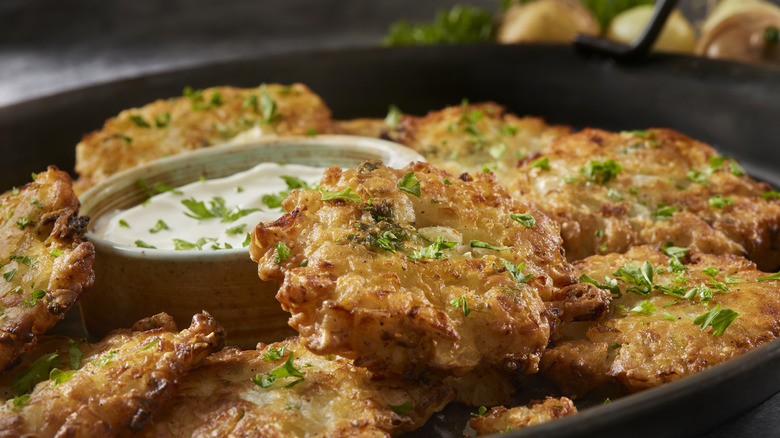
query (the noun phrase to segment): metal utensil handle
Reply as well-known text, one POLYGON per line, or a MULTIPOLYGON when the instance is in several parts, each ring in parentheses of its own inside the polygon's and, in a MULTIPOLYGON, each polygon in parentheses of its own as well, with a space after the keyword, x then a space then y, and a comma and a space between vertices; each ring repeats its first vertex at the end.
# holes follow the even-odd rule
POLYGON ((643 34, 636 40, 628 45, 608 40, 604 38, 585 35, 581 34, 577 35, 574 41, 574 45, 578 49, 586 52, 604 54, 620 60, 632 60, 645 57, 658 37, 670 14, 677 4, 677 0, 658 0, 655 5, 654 13, 648 25, 645 29, 643 34))

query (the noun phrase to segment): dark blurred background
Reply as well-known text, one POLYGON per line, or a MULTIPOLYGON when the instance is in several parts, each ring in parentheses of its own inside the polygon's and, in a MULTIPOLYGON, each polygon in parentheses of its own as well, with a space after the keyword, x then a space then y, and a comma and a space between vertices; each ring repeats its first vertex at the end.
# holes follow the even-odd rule
MULTIPOLYGON (((1 0, 0 5, 0 106, 89 84, 221 60, 228 60, 252 55, 346 47, 378 45, 392 23, 402 18, 412 21, 431 21, 437 10, 459 4, 466 4, 499 11, 501 0, 219 0, 162 0, 128 1, 106 0, 1 0)), ((710 0, 682 0, 678 4, 693 22, 715 3, 710 0)))

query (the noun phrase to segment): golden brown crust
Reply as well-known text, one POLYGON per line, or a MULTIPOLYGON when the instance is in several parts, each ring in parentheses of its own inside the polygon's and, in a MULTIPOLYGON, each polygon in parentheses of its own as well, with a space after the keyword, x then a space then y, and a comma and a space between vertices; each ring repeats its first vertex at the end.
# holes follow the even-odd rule
POLYGON ((780 333, 780 300, 776 294, 777 281, 755 281, 766 274, 755 269, 755 265, 740 257, 730 255, 718 256, 697 253, 687 256, 690 260, 683 272, 670 272, 669 257, 649 246, 631 248, 625 255, 593 256, 574 264, 578 273, 588 275, 599 282, 605 282, 605 275, 615 279, 614 273, 628 264, 640 267, 646 261, 654 266, 653 283, 668 288, 678 286, 678 291, 670 293, 656 287, 647 296, 625 291, 630 284, 619 278, 617 282, 622 292, 622 297, 614 297, 607 317, 595 323, 585 323, 562 330, 569 335, 546 350, 540 366, 541 372, 552 378, 567 395, 580 395, 597 386, 617 381, 630 391, 642 390, 684 377, 737 356, 775 339, 780 333), (722 335, 716 337, 711 326, 703 330, 692 320, 718 307, 740 313, 722 335), (673 295, 687 294, 694 290, 688 299, 673 295), (711 295, 711 301, 701 297, 711 295))
MULTIPOLYGON (((142 332, 119 330, 111 333, 100 343, 90 346, 81 343, 81 349, 86 352, 81 361, 81 368, 65 381, 58 383, 46 379, 38 384, 25 402, 20 399, 9 400, 0 407, 0 437, 35 436, 113 437, 121 433, 138 431, 144 427, 154 413, 171 398, 180 379, 208 355, 221 347, 224 341, 224 331, 206 314, 195 315, 191 327, 178 333, 168 332, 160 328, 142 332)), ((69 370, 67 360, 57 366, 69 370)))
POLYGON ((171 404, 139 436, 164 438, 198 436, 249 437, 390 437, 420 427, 435 412, 443 408, 453 397, 453 391, 442 385, 423 381, 406 381, 395 379, 382 379, 338 356, 317 356, 307 351, 295 337, 282 342, 260 346, 256 351, 242 351, 231 348, 210 356, 202 366, 192 372, 181 382, 180 389, 171 404), (288 387, 300 377, 281 377, 265 389, 251 380, 256 377, 267 378, 272 371, 284 366, 292 353, 292 366, 303 375, 303 380, 288 387), (265 358, 268 352, 285 351, 277 358, 265 358))
POLYGON ((432 111, 423 117, 403 115, 397 128, 387 130, 388 137, 421 153, 427 161, 438 167, 456 174, 464 172, 474 173, 486 168, 494 172, 501 183, 512 180, 519 159, 538 152, 554 139, 569 133, 571 128, 564 126, 547 125, 542 119, 534 117, 519 117, 507 112, 504 107, 492 102, 486 102, 448 107, 437 111, 432 111))
POLYGON ((587 129, 579 133, 561 138, 542 151, 541 155, 532 157, 524 162, 514 182, 509 185, 510 192, 521 199, 534 202, 560 223, 568 260, 578 260, 593 254, 625 251, 632 245, 646 244, 661 245, 671 240, 677 246, 694 246, 702 251, 717 254, 734 254, 746 256, 764 270, 776 270, 780 265, 780 201, 760 198, 770 187, 743 175, 735 162, 718 156, 714 149, 675 131, 662 129, 630 133, 614 133, 593 129, 587 129), (587 175, 586 168, 590 162, 606 163, 611 160, 623 167, 614 178, 604 182, 604 173, 587 175), (550 171, 538 165, 538 159, 548 159, 550 171))
POLYGON ((300 334, 306 346, 319 354, 338 354, 355 359, 357 364, 373 371, 399 373, 445 372, 460 375, 484 365, 508 365, 532 373, 549 336, 549 321, 556 317, 545 308, 558 289, 574 282, 560 249, 560 239, 553 223, 544 215, 512 200, 491 174, 480 173, 457 178, 426 163, 413 163, 403 169, 390 169, 378 163, 366 163, 355 170, 327 169, 321 185, 330 192, 350 189, 356 200, 323 201, 319 191, 293 191, 282 204, 288 213, 276 222, 259 224, 255 230, 249 254, 259 263, 260 278, 282 282, 277 298, 292 315, 290 323, 300 334), (437 238, 457 243, 450 249, 441 249, 438 259, 423 257, 413 261, 411 254, 436 244, 437 238), (399 189, 403 176, 412 173, 419 180, 420 196, 399 189), (525 282, 515 280, 503 261, 516 265, 526 264, 520 275, 534 274, 525 282), (531 214, 537 222, 531 228, 512 220, 510 214, 531 214), (509 249, 499 251, 468 246, 473 239, 509 249), (277 244, 291 248, 290 256, 278 264, 277 244), (305 258, 309 265, 299 266, 305 258), (463 300, 470 310, 464 311, 463 300))
POLYGON ((94 256, 94 246, 80 240, 89 219, 77 216, 79 202, 72 189, 69 175, 52 166, 48 170, 37 175, 34 181, 18 189, 4 193, 0 205, 0 270, 3 276, 0 282, 0 371, 11 365, 35 342, 35 336, 44 333, 55 325, 94 282, 92 267, 94 256))
POLYGON ((271 136, 302 136, 312 131, 322 134, 332 131, 330 111, 320 97, 303 84, 287 86, 276 84, 267 84, 267 92, 276 105, 274 112, 277 116, 266 115, 267 108, 263 106, 263 87, 247 89, 228 87, 216 87, 203 90, 189 96, 156 101, 142 107, 122 111, 117 117, 107 120, 102 129, 85 136, 76 148, 76 171, 80 176, 76 184, 77 193, 82 193, 95 184, 120 171, 163 157, 224 143, 251 129, 254 137, 271 136))
POLYGON ((544 401, 532 401, 528 405, 508 409, 504 407, 494 407, 484 415, 469 419, 469 426, 476 431, 478 435, 484 435, 502 433, 544 423, 553 420, 577 413, 577 409, 571 400, 565 397, 558 398, 546 397, 544 401))

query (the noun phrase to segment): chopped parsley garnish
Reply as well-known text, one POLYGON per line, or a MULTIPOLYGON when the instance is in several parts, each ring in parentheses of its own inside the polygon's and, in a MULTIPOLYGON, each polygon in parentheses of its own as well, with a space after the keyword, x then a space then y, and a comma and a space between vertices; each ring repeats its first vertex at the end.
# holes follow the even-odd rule
POLYGON ((30 399, 30 395, 28 394, 23 394, 25 395, 16 396, 13 398, 11 410, 13 411, 17 411, 23 407, 28 403, 30 399))
POLYGON ((507 147, 505 143, 501 142, 489 148, 488 152, 491 157, 497 160, 501 160, 507 151, 507 147))
POLYGON ((271 123, 280 118, 282 116, 277 113, 277 105, 276 103, 269 93, 265 84, 262 84, 260 88, 261 93, 260 102, 260 108, 262 112, 263 116, 263 123, 271 123))
POLYGON ((182 200, 181 202, 191 213, 183 213, 189 217, 198 220, 213 218, 220 218, 222 223, 233 222, 245 216, 260 210, 256 208, 250 209, 241 209, 240 206, 230 210, 226 207, 224 198, 216 196, 209 202, 208 208, 203 201, 197 201, 193 198, 182 200))
POLYGON ((652 212, 653 216, 661 218, 666 219, 672 218, 675 212, 676 212, 676 208, 673 206, 663 206, 665 207, 660 207, 656 210, 652 212))
POLYGON ((612 198, 616 200, 621 201, 625 200, 625 197, 618 192, 618 191, 613 188, 609 188, 607 192, 607 197, 612 198))
POLYGON ((260 111, 259 110, 259 107, 258 98, 256 94, 251 94, 243 101, 242 106, 243 109, 251 109, 256 112, 260 111))
POLYGON ((307 267, 309 262, 308 258, 306 258, 302 260, 298 266, 299 267, 307 267))
POLYGON ((745 176, 746 174, 745 170, 744 169, 739 163, 735 161, 731 161, 729 164, 729 168, 731 172, 734 176, 745 176))
POLYGON ((156 249, 156 247, 152 245, 150 245, 146 243, 141 240, 137 240, 133 243, 135 243, 136 247, 143 248, 152 249, 156 249))
POLYGON ((51 371, 58 364, 59 356, 57 352, 53 352, 42 356, 34 361, 29 367, 20 374, 12 384, 12 388, 18 396, 31 392, 34 387, 40 382, 48 379, 51 371))
POLYGON ((707 179, 707 174, 692 169, 686 174, 686 178, 691 181, 697 183, 701 184, 709 188, 710 183, 707 179))
POLYGON ((384 120, 385 124, 389 127, 394 128, 398 127, 402 113, 400 109, 395 105, 389 105, 388 112, 384 120))
POLYGON ((531 227, 535 225, 536 221, 534 217, 530 214, 519 214, 511 213, 510 216, 511 219, 527 227, 531 227))
POLYGON ((733 198, 724 197, 719 194, 717 194, 710 197, 708 201, 711 208, 717 209, 721 209, 728 205, 733 205, 734 203, 733 198))
POLYGON ((38 208, 41 209, 43 208, 43 204, 37 199, 34 199, 34 200, 30 202, 38 208))
POLYGON ((707 267, 703 269, 703 273, 711 277, 715 277, 720 271, 719 268, 712 266, 707 266, 707 267))
POLYGON ((19 262, 29 267, 30 267, 36 263, 37 263, 37 258, 35 257, 31 257, 26 255, 24 256, 10 255, 9 257, 9 261, 14 261, 19 262))
POLYGON ((19 230, 24 230, 26 227, 30 222, 29 218, 25 216, 26 217, 24 217, 16 222, 17 226, 21 229, 19 230))
POLYGON ((275 249, 275 253, 276 255, 274 259, 274 263, 280 264, 286 260, 290 256, 291 252, 290 248, 283 242, 276 242, 275 249))
POLYGON ((35 289, 31 294, 31 300, 23 300, 23 304, 29 307, 32 307, 36 305, 40 300, 46 296, 46 291, 38 289, 35 289))
POLYGON ((513 247, 502 247, 494 246, 485 242, 484 242, 477 240, 471 240, 470 242, 470 246, 474 248, 481 248, 493 250, 498 251, 503 251, 511 249, 513 247))
POLYGON ((262 200, 263 204, 270 208, 277 208, 281 207, 282 202, 289 192, 281 192, 278 194, 267 194, 263 195, 262 200))
POLYGON ((674 246, 671 241, 664 244, 661 248, 664 254, 670 257, 682 258, 690 251, 689 248, 680 247, 674 246))
POLYGON ((248 232, 245 239, 242 243, 242 247, 248 247, 251 243, 251 236, 248 232))
POLYGON ((319 191, 321 192, 322 196, 321 201, 344 200, 354 202, 360 202, 361 200, 360 195, 352 192, 352 188, 348 187, 338 192, 331 192, 323 187, 319 187, 319 191))
POLYGON ((183 193, 179 190, 166 184, 162 182, 157 182, 154 186, 155 191, 159 193, 169 192, 173 193, 177 195, 182 195, 183 193))
POLYGON ((665 320, 670 321, 676 321, 676 318, 672 315, 666 312, 665 311, 662 315, 665 320))
POLYGON ((156 223, 154 227, 148 230, 149 232, 150 233, 155 234, 163 230, 168 230, 170 229, 166 223, 161 219, 156 222, 156 223))
POLYGON ((192 249, 202 250, 203 246, 210 242, 215 242, 218 240, 215 238, 211 238, 201 237, 194 243, 186 241, 181 239, 175 238, 173 239, 174 245, 174 250, 194 250, 192 249))
POLYGON ((14 195, 14 196, 19 194, 19 190, 16 186, 12 187, 12 195, 14 195))
POLYGON ((519 284, 526 283, 529 279, 533 278, 534 274, 523 274, 521 270, 525 269, 525 263, 520 263, 517 265, 515 265, 510 262, 506 260, 503 260, 503 264, 514 280, 519 284))
POLYGON ((780 193, 776 191, 772 190, 764 192, 761 196, 761 198, 765 199, 770 200, 780 199, 780 193))
POLYGON ((229 228, 225 231, 227 235, 235 235, 243 233, 247 225, 245 224, 240 224, 229 228))
POLYGON ((449 302, 451 306, 456 309, 461 309, 464 316, 468 316, 471 311, 465 296, 461 296, 461 297, 453 299, 449 302))
POLYGON ((477 409, 479 410, 475 413, 473 413, 469 414, 473 417, 478 417, 482 416, 486 414, 488 409, 484 406, 481 406, 477 409))
POLYGON ((596 230, 594 234, 595 236, 600 238, 604 236, 604 230, 600 229, 598 230, 596 230))
POLYGON ((549 164, 549 159, 548 157, 545 157, 541 158, 531 162, 530 165, 531 168, 540 168, 547 171, 551 170, 551 168, 549 164))
POLYGON ((76 370, 70 371, 64 371, 54 367, 51 371, 49 375, 49 379, 53 381, 54 387, 67 381, 77 372, 76 370))
POLYGON ((692 299, 697 297, 702 301, 711 301, 715 292, 714 290, 703 284, 699 284, 690 289, 684 296, 685 299, 692 299))
POLYGON ((412 411, 414 408, 411 402, 407 401, 400 405, 388 405, 394 412, 401 415, 406 414, 412 411))
POLYGON ((155 116, 155 125, 159 128, 163 128, 169 125, 170 121, 171 121, 171 117, 170 113, 165 112, 167 113, 162 113, 155 116))
POLYGON ((446 185, 452 185, 452 183, 447 176, 446 178, 445 176, 444 183, 446 185))
POLYGON ((112 349, 107 353, 100 359, 91 363, 94 365, 97 366, 104 366, 108 364, 116 355, 118 350, 112 349))
POLYGON ((305 133, 306 136, 309 137, 316 137, 318 134, 316 130, 317 129, 307 129, 305 133))
POLYGON ((285 388, 290 388, 304 380, 305 376, 300 370, 296 369, 293 362, 294 356, 293 352, 290 352, 287 361, 280 367, 264 375, 259 374, 252 378, 251 379, 252 382, 263 388, 267 388, 273 385, 278 378, 298 377, 298 379, 286 385, 285 388))
POLYGON ((52 257, 56 258, 63 254, 66 251, 62 250, 53 250, 49 253, 52 257))
POLYGON ((140 127, 147 128, 151 128, 151 126, 142 116, 135 114, 130 116, 131 121, 137 126, 140 127))
POLYGON ((724 162, 728 159, 724 156, 713 156, 709 158, 710 168, 713 170, 717 170, 722 168, 724 162))
POLYGON ((651 292, 653 285, 653 272, 654 270, 652 264, 645 260, 641 268, 629 263, 620 268, 613 275, 620 278, 627 283, 631 284, 626 291, 640 295, 647 295, 651 292))
POLYGON ((758 282, 774 280, 780 280, 780 272, 774 274, 757 278, 756 281, 758 282))
POLYGON ((72 370, 80 369, 81 365, 81 361, 83 354, 81 350, 78 346, 78 342, 77 342, 70 338, 69 343, 68 351, 69 365, 72 370))
POLYGON ((654 315, 657 309, 649 300, 644 300, 638 305, 631 309, 630 308, 630 312, 638 314, 649 315, 654 315))
POLYGON ((270 347, 263 357, 263 360, 266 361, 272 362, 280 360, 285 354, 288 345, 286 343, 281 349, 277 349, 273 347, 270 347))
POLYGON ((129 224, 124 219, 120 219, 118 222, 120 227, 125 228, 131 228, 129 224))
POLYGON ((513 125, 502 125, 499 129, 501 135, 509 137, 516 135, 519 131, 519 128, 513 125))
POLYGON ((13 269, 3 274, 3 278, 7 281, 11 281, 14 277, 17 271, 17 269, 13 269))
POLYGON ((414 175, 414 171, 411 171, 403 176, 397 185, 400 190, 413 195, 420 197, 421 194, 420 183, 419 179, 414 175))
POLYGON ((449 249, 455 246, 457 242, 444 241, 442 236, 439 236, 435 242, 430 245, 412 253, 407 256, 410 260, 418 260, 426 258, 429 259, 440 259, 444 258, 444 250, 449 249))
POLYGON ((611 180, 616 178, 618 173, 622 170, 622 166, 617 162, 613 160, 609 160, 602 162, 593 160, 595 161, 589 161, 584 167, 580 169, 580 173, 590 180, 603 184, 605 184, 611 180))
POLYGON ((396 249, 401 245, 402 239, 390 230, 378 234, 375 241, 377 246, 393 253, 396 253, 396 249))
POLYGON ((721 336, 739 315, 739 313, 729 309, 721 309, 719 303, 716 307, 694 319, 693 323, 700 326, 703 332, 708 326, 712 326, 714 336, 721 336))
POLYGON ((159 339, 156 339, 143 347, 137 350, 137 352, 145 351, 149 350, 153 348, 157 345, 159 344, 159 339))
POLYGON ((581 283, 588 283, 592 284, 601 289, 609 290, 611 294, 616 295, 619 297, 622 295, 616 279, 613 279, 608 276, 605 276, 605 283, 600 283, 591 277, 586 274, 582 274, 578 281, 581 283))

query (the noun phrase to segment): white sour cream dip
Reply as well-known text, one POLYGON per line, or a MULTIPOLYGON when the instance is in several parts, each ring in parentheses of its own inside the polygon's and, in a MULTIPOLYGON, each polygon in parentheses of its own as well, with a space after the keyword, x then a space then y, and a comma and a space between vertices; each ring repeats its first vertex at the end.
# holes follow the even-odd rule
POLYGON ((199 181, 158 194, 141 204, 126 210, 121 210, 99 218, 93 231, 97 236, 109 241, 128 246, 172 250, 212 250, 238 248, 248 245, 249 235, 260 221, 274 221, 284 214, 279 204, 289 191, 304 183, 313 188, 320 180, 325 169, 295 164, 262 163, 251 169, 223 178, 199 181))

